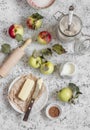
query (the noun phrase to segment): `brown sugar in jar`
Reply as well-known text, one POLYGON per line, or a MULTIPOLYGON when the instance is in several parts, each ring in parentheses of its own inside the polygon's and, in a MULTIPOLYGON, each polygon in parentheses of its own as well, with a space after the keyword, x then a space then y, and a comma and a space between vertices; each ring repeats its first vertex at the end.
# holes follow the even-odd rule
POLYGON ((58 107, 54 106, 53 106, 49 108, 49 112, 48 110, 50 116, 54 118, 59 116, 60 115, 60 111, 58 107))

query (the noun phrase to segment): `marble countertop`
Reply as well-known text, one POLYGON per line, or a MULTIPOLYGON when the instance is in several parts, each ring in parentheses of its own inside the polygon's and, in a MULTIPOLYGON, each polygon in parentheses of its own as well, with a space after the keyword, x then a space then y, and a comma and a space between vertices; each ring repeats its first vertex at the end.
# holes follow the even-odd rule
MULTIPOLYGON (((58 72, 57 71, 53 73, 53 74, 49 76, 45 76, 41 74, 40 73, 40 72, 31 68, 27 66, 28 57, 32 52, 35 48, 39 49, 44 47, 37 44, 32 44, 32 46, 29 46, 26 50, 26 54, 18 64, 17 64, 6 78, 0 79, 0 130, 51 130, 49 129, 56 130, 90 130, 90 76, 90 55, 79 56, 72 53, 71 52, 67 46, 68 52, 69 53, 59 56, 55 54, 53 56, 50 60, 55 64, 59 64, 65 61, 73 61, 78 67, 78 71, 77 76, 76 76, 72 79, 61 79, 58 72), (29 118, 28 122, 23 122, 22 120, 23 116, 20 114, 14 111, 12 107, 10 105, 7 98, 8 92, 8 88, 11 82, 18 76, 22 74, 26 74, 28 73, 32 73, 35 75, 43 77, 47 87, 49 88, 49 99, 47 104, 51 102, 55 101, 55 91, 58 90, 64 86, 65 86, 70 82, 76 83, 76 84, 80 86, 80 90, 84 93, 80 96, 78 102, 74 105, 65 104, 60 102, 59 103, 62 109, 62 114, 60 118, 61 119, 50 121, 52 120, 48 120, 45 116, 45 109, 38 113, 34 116, 29 118)), ((8 43, 11 45, 12 49, 17 47, 19 44, 14 40, 9 37, 7 33, 7 30, 10 25, 14 23, 18 23, 22 24, 25 28, 25 33, 24 38, 33 37, 31 36, 37 35, 40 30, 48 30, 52 33, 53 37, 52 43, 49 46, 55 43, 61 42, 57 39, 56 35, 55 30, 54 30, 58 21, 54 18, 54 16, 58 10, 59 11, 67 14, 68 8, 71 4, 74 4, 76 8, 75 13, 82 19, 83 25, 82 31, 83 37, 89 38, 90 36, 90 0, 58 0, 49 8, 41 10, 36 10, 32 8, 27 4, 26 0, 0 0, 0 46, 4 43, 8 43), (33 13, 37 12, 37 11, 44 16, 44 20, 43 25, 38 31, 32 31, 27 28, 25 24, 25 19, 30 15, 33 13)), ((0 64, 2 63, 5 57, 5 55, 0 52, 0 64)))

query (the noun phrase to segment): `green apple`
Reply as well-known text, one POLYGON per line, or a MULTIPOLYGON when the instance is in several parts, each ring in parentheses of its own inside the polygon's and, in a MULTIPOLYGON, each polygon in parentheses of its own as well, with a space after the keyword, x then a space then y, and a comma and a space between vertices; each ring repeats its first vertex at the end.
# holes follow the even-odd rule
POLYGON ((40 70, 42 72, 40 73, 47 74, 45 75, 53 73, 54 69, 54 67, 53 63, 52 63, 49 61, 46 62, 41 64, 40 70))
POLYGON ((30 56, 29 60, 28 61, 29 66, 33 67, 34 68, 38 68, 42 65, 41 64, 42 61, 40 57, 36 57, 30 56))
POLYGON ((57 97, 58 95, 58 99, 64 102, 67 102, 72 98, 73 94, 72 90, 68 87, 66 87, 64 88, 59 91, 57 97))
POLYGON ((33 14, 27 18, 26 25, 27 23, 28 28, 35 30, 40 28, 42 24, 42 22, 43 16, 39 15, 41 14, 35 13, 33 14))

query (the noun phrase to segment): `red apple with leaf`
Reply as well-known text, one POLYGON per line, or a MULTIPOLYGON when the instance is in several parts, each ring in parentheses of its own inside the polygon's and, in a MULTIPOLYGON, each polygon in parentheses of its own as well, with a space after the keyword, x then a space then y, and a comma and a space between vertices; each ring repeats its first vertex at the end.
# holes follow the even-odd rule
MULTIPOLYGON (((23 28, 22 25, 19 25, 19 24, 14 24, 10 26, 8 31, 11 38, 17 38, 18 37, 18 39, 22 39, 22 37, 24 33, 24 30, 23 28)), ((18 40, 18 41, 20 41, 18 40)))
POLYGON ((33 14, 27 18, 26 23, 29 29, 37 30, 38 29, 41 27, 42 23, 43 15, 42 17, 39 13, 35 13, 33 14))

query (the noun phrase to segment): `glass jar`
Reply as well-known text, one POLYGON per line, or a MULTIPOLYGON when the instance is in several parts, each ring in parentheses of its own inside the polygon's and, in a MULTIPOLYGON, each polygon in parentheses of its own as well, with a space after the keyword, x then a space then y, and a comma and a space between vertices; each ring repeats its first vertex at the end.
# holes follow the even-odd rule
POLYGON ((83 38, 81 39, 75 39, 74 50, 75 53, 79 55, 89 55, 90 53, 90 38, 85 38, 87 39, 83 38))
POLYGON ((63 14, 60 18, 57 28, 57 33, 58 37, 62 42, 66 43, 74 40, 76 38, 74 37, 79 37, 81 32, 82 26, 82 22, 80 18, 76 15, 73 15, 73 20, 70 28, 70 32, 68 29, 68 14, 64 15, 63 14))

